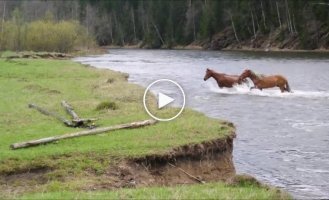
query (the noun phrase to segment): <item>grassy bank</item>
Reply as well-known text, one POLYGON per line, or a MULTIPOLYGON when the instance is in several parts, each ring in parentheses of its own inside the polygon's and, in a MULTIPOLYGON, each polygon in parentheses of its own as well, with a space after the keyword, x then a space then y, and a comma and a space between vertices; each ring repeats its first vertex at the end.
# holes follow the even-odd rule
MULTIPOLYGON (((187 144, 193 144, 220 138, 224 138, 232 134, 234 129, 225 123, 221 123, 217 120, 209 118, 200 113, 190 110, 185 110, 177 120, 139 129, 121 130, 103 134, 65 140, 55 143, 19 150, 10 150, 9 145, 13 143, 79 131, 80 128, 69 128, 54 119, 28 108, 28 103, 34 103, 69 118, 59 103, 63 100, 68 101, 82 118, 98 118, 97 125, 102 127, 117 124, 148 119, 149 117, 144 110, 142 100, 144 89, 138 86, 127 82, 127 75, 109 70, 94 69, 68 60, 25 59, 0 59, 0 66, 0 142, 0 198, 16 198, 22 195, 32 198, 94 198, 116 197, 123 198, 133 196, 144 198, 151 196, 162 198, 175 198, 175 194, 183 189, 195 193, 199 190, 201 194, 210 189, 206 186, 187 186, 171 188, 157 188, 133 190, 121 190, 113 192, 96 192, 80 193, 79 190, 93 189, 86 186, 102 181, 102 175, 107 172, 108 168, 124 159, 135 158, 151 154, 165 154, 174 148, 187 144)), ((231 189, 220 184, 211 184, 210 187, 214 195, 208 198, 216 198, 220 192, 229 195, 235 190, 242 194, 252 192, 254 198, 262 198, 264 194, 274 198, 280 193, 263 188, 251 189, 249 185, 231 189)), ((182 198, 189 198, 192 193, 187 192, 182 194, 182 198)), ((175 112, 174 108, 168 112, 175 112)))
POLYGON ((148 119, 149 117, 144 110, 142 103, 143 88, 126 82, 126 75, 107 70, 99 70, 82 66, 71 61, 45 60, 21 60, 1 61, 1 110, 3 114, 0 119, 2 124, 1 131, 1 159, 13 158, 31 160, 40 156, 59 155, 65 153, 106 152, 112 156, 133 156, 164 152, 173 147, 189 143, 196 143, 228 135, 232 131, 225 125, 221 126, 216 120, 211 120, 199 113, 187 110, 179 119, 169 123, 160 123, 154 126, 141 129, 116 131, 112 134, 106 134, 63 141, 58 143, 21 150, 13 151, 8 148, 11 143, 77 131, 78 129, 67 128, 53 118, 48 117, 28 108, 28 103, 34 103, 65 116, 65 112, 60 104, 61 100, 66 100, 72 104, 81 117, 90 117, 99 118, 98 125, 103 126, 148 119), (117 110, 105 109, 97 110, 97 106, 104 102, 114 102, 117 106, 117 110), (154 141, 149 141, 150 137, 154 138, 154 141))
POLYGON ((290 198, 286 195, 282 194, 277 190, 270 190, 263 188, 251 185, 243 186, 232 186, 221 183, 213 183, 209 184, 199 185, 194 185, 190 186, 182 185, 174 187, 158 187, 134 189, 122 189, 115 191, 88 192, 76 193, 67 191, 61 192, 43 193, 31 194, 21 197, 21 199, 63 199, 61 198, 70 199, 215 199, 260 199, 286 199, 290 198))

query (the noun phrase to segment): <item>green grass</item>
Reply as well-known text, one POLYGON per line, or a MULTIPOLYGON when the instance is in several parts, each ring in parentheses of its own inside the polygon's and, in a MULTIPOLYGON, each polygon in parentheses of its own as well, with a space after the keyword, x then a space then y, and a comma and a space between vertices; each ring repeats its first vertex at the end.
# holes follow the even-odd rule
POLYGON ((71 61, 45 60, 19 60, 9 61, 0 60, 0 109, 3 113, 0 117, 0 142, 0 161, 10 158, 32 160, 41 156, 59 155, 68 153, 97 152, 106 152, 110 155, 123 157, 138 156, 153 153, 163 153, 175 146, 190 143, 195 143, 225 136, 229 134, 231 130, 227 126, 219 124, 217 120, 210 119, 199 113, 187 110, 176 120, 168 123, 164 122, 153 126, 140 129, 122 130, 109 133, 66 140, 48 145, 13 151, 8 148, 11 143, 34 139, 78 131, 79 129, 68 128, 54 119, 43 115, 36 111, 27 107, 28 103, 34 103, 68 117, 60 104, 60 100, 67 100, 82 118, 91 117, 99 118, 98 125, 104 126, 141 120, 150 118, 144 110, 142 103, 143 88, 126 82, 123 74, 118 73, 107 70, 98 70, 82 66, 71 61), (118 109, 114 110, 105 109, 96 111, 98 104, 108 100, 117 104, 118 109), (115 78, 114 83, 106 83, 109 78, 115 78))
MULTIPOLYGON (((29 140, 75 132, 82 129, 69 128, 52 118, 41 114, 35 110, 28 108, 28 103, 34 103, 69 118, 59 103, 63 100, 69 101, 81 118, 99 118, 96 124, 102 127, 117 124, 143 120, 150 118, 144 110, 142 100, 144 89, 126 81, 127 75, 109 70, 103 70, 87 67, 69 60, 23 59, 7 60, 0 58, 0 198, 12 198, 18 195, 37 192, 25 198, 77 198, 102 197, 124 198, 134 196, 142 198, 150 197, 169 198, 186 198, 194 196, 199 197, 215 197, 223 191, 229 196, 233 190, 242 194, 236 197, 248 197, 249 192, 263 198, 268 195, 264 189, 222 187, 222 185, 213 184, 202 186, 185 186, 174 188, 156 188, 133 190, 120 190, 113 192, 82 193, 77 191, 89 183, 98 181, 99 177, 90 177, 90 170, 96 174, 102 174, 109 166, 121 159, 144 156, 150 154, 163 154, 178 146, 225 137, 232 134, 233 129, 215 119, 211 119, 200 113, 187 109, 175 120, 171 122, 160 122, 155 125, 137 129, 122 130, 96 135, 64 140, 58 142, 25 149, 13 150, 9 148, 10 144, 29 140), (48 182, 44 184, 38 184, 37 179, 17 179, 16 182, 6 183, 5 174, 15 173, 33 170, 34 169, 41 169, 50 170, 43 176, 48 182), (102 102, 111 102, 116 105, 116 109, 96 109, 102 102), (208 191, 214 191, 214 195, 206 196, 208 191), (18 190, 17 194, 10 192, 14 190, 18 190)), ((174 108, 167 112, 175 112, 174 108)))
POLYGON ((0 53, 0 57, 5 58, 11 56, 16 55, 18 54, 12 51, 1 51, 0 53))
POLYGON ((108 109, 113 110, 117 110, 118 108, 117 104, 114 102, 108 101, 104 101, 106 102, 101 102, 101 103, 97 105, 96 110, 104 110, 108 109))
POLYGON ((251 185, 243 187, 232 186, 221 183, 209 183, 211 184, 197 185, 182 185, 174 187, 154 187, 150 188, 128 189, 122 189, 114 191, 82 192, 78 193, 70 191, 53 192, 47 193, 37 193, 25 195, 20 199, 289 199, 290 197, 275 189, 255 187, 251 185))

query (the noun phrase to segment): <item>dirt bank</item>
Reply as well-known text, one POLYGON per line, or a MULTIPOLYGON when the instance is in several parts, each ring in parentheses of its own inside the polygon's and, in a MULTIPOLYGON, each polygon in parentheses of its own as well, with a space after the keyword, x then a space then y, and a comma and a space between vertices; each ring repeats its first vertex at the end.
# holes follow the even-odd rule
POLYGON ((117 166, 111 166, 108 171, 103 177, 104 182, 89 186, 85 189, 91 188, 96 189, 106 189, 128 187, 141 187, 158 185, 161 186, 170 186, 180 184, 185 184, 202 183, 220 181, 226 181, 235 176, 235 170, 232 157, 234 133, 232 136, 225 139, 219 139, 196 144, 185 145, 174 149, 169 153, 162 155, 150 155, 143 157, 130 159, 122 161, 117 166))
MULTIPOLYGON (((105 172, 100 174, 93 171, 87 170, 84 172, 87 178, 91 180, 87 185, 82 186, 77 190, 100 190, 104 189, 129 188, 153 186, 171 186, 179 184, 185 184, 204 183, 220 181, 228 181, 235 177, 235 170, 232 158, 234 132, 229 137, 222 139, 217 139, 196 144, 189 144, 174 148, 170 151, 164 154, 158 154, 148 155, 141 157, 123 159, 115 158, 119 161, 109 165, 105 172)), ((49 175, 57 173, 55 168, 43 166, 36 168, 16 171, 1 175, 1 185, 4 187, 3 190, 12 193, 18 194, 34 190, 48 183, 50 176, 53 182, 55 179, 60 182, 77 178, 71 175, 55 177, 49 175)), ((56 158, 57 161, 62 158, 56 158)))

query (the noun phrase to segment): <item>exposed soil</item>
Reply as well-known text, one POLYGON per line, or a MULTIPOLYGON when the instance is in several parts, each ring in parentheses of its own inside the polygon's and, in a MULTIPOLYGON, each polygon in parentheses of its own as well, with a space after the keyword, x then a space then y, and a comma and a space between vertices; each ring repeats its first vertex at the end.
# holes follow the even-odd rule
POLYGON ((10 194, 14 196, 22 192, 32 190, 35 186, 46 184, 48 180, 46 179, 44 175, 48 172, 50 172, 50 169, 45 167, 39 167, 37 168, 24 170, 22 171, 17 171, 14 173, 10 173, 6 175, 2 176, 0 176, 0 181, 1 193, 10 194))
MULTIPOLYGON (((144 187, 157 185, 160 186, 170 186, 180 184, 189 184, 232 180, 235 176, 235 170, 232 158, 234 132, 230 137, 208 141, 197 144, 190 144, 178 147, 173 149, 169 152, 161 155, 157 154, 141 157, 121 160, 114 165, 109 166, 107 170, 102 174, 98 174, 94 172, 86 172, 86 176, 90 178, 91 182, 79 189, 86 190, 92 190, 111 189, 133 187, 144 187)), ((17 171, 1 175, 0 178, 1 191, 17 194, 36 189, 37 187, 48 183, 48 174, 52 173, 54 169, 45 167, 40 167, 34 169, 17 171)), ((75 179, 69 176, 56 181, 62 181, 75 179)))
POLYGON ((196 144, 185 145, 174 149, 170 152, 164 155, 150 155, 140 158, 131 159, 122 161, 118 165, 110 167, 107 173, 104 174, 99 183, 87 186, 85 190, 106 189, 110 189, 126 187, 141 187, 158 185, 159 186, 168 186, 180 184, 188 184, 204 182, 225 181, 231 179, 235 174, 235 170, 232 158, 233 142, 234 134, 232 136, 226 139, 219 139, 196 144))

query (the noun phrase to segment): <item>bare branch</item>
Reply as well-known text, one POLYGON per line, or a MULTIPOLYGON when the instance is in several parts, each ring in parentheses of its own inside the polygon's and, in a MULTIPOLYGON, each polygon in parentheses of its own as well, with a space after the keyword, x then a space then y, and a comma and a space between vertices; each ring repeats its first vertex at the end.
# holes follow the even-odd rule
POLYGON ((99 134, 101 133, 122 129, 135 128, 144 127, 142 126, 152 125, 156 123, 157 123, 157 121, 152 119, 148 120, 135 122, 124 124, 117 125, 106 127, 83 131, 56 136, 45 138, 34 140, 26 141, 28 142, 15 143, 9 146, 13 149, 13 150, 23 148, 39 145, 61 140, 66 139, 84 136, 91 135, 99 134))

